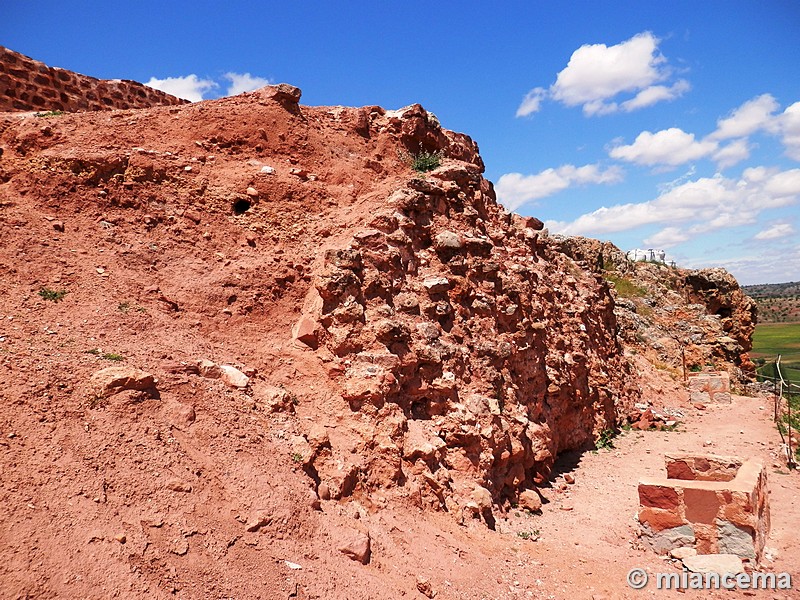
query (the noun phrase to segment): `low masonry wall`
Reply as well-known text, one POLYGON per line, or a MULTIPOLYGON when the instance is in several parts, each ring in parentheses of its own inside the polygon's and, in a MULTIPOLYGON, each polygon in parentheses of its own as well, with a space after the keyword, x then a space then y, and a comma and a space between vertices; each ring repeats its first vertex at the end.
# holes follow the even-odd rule
POLYGON ((715 372, 708 372, 690 373, 688 379, 688 386, 691 401, 703 403, 709 402, 720 403, 731 403, 730 386, 730 375, 726 372, 715 372))
POLYGON ((766 471, 761 459, 753 458, 743 462, 740 458, 709 455, 673 454, 665 457, 668 478, 641 478, 638 488, 640 504, 638 516, 641 527, 640 536, 645 545, 662 555, 678 547, 686 546, 695 548, 699 554, 729 553, 737 555, 755 565, 760 561, 770 525, 766 471))
POLYGON ((117 109, 144 108, 156 106, 185 104, 187 101, 154 89, 134 81, 124 80, 102 80, 58 68, 49 67, 43 63, 0 46, 0 111, 52 111, 56 110, 72 112, 117 109))

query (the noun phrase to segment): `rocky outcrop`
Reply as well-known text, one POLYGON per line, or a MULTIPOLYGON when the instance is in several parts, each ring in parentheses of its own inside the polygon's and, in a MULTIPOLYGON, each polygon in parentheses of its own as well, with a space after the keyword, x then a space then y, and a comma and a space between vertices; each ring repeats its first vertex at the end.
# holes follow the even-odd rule
POLYGON ((752 348, 752 337, 757 320, 757 310, 755 301, 744 293, 735 278, 725 270, 720 267, 687 272, 684 279, 689 301, 705 305, 709 314, 719 316, 723 331, 738 344, 741 352, 749 352, 752 348))
POLYGON ((616 314, 620 327, 619 335, 628 348, 644 354, 653 364, 665 365, 674 370, 682 370, 684 360, 688 369, 695 369, 710 366, 729 371, 734 381, 742 383, 750 379, 754 367, 747 354, 753 346, 751 340, 756 320, 756 303, 743 293, 733 276, 722 268, 695 270, 679 269, 664 264, 631 261, 611 243, 580 237, 552 236, 560 250, 577 260, 582 267, 592 270, 605 279, 613 290, 616 314))
POLYGON ((0 111, 65 111, 72 112, 117 109, 144 108, 156 106, 185 104, 187 101, 130 80, 102 80, 58 68, 54 68, 4 47, 0 46, 0 111))

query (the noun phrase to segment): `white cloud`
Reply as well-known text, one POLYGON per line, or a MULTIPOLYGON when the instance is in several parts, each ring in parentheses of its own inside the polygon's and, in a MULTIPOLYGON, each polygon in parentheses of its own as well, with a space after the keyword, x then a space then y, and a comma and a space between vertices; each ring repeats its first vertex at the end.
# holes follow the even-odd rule
POLYGON ((754 240, 769 240, 782 238, 794 234, 795 230, 791 224, 783 222, 784 223, 778 223, 767 228, 761 231, 754 236, 754 240))
POLYGON ((681 79, 671 86, 656 85, 648 87, 640 91, 633 99, 623 102, 620 106, 624 111, 629 112, 650 106, 661 101, 670 101, 679 97, 691 88, 688 81, 681 79))
POLYGON ((776 129, 779 134, 786 149, 786 155, 795 160, 800 161, 800 102, 796 102, 785 109, 783 113, 777 117, 775 123, 776 129))
POLYGON ((516 113, 517 118, 527 116, 540 110, 541 101, 547 96, 547 92, 544 88, 538 87, 532 90, 525 96, 516 113))
MULTIPOLYGON (((675 127, 653 133, 648 131, 641 132, 632 144, 626 145, 616 142, 609 152, 610 157, 646 166, 661 166, 672 167, 703 158, 710 158, 716 162, 719 169, 725 169, 749 158, 752 146, 747 137, 760 131, 780 137, 790 158, 800 161, 800 101, 791 105, 781 114, 774 114, 780 106, 770 94, 764 94, 742 104, 731 112, 729 116, 718 120, 716 131, 699 140, 692 134, 675 127), (719 146, 730 139, 726 146, 719 146)), ((591 114, 601 114, 616 109, 616 105, 600 101, 584 105, 584 110, 591 114)), ((640 92, 639 96, 648 92, 649 88, 640 92)), ((619 106, 625 111, 627 102, 619 106)))
POLYGON ((690 88, 688 81, 679 80, 671 85, 664 85, 672 76, 672 71, 658 49, 660 40, 650 32, 644 32, 611 47, 604 44, 586 44, 574 51, 566 67, 558 73, 554 84, 547 90, 541 87, 535 88, 526 95, 517 111, 517 116, 526 116, 538 111, 542 100, 549 97, 567 106, 582 106, 584 114, 588 116, 607 114, 622 110, 629 112, 679 97, 690 88), (633 94, 633 97, 619 103, 613 99, 622 94, 633 94))
POLYGON ((777 173, 768 178, 764 183, 764 187, 768 194, 778 202, 780 202, 785 199, 794 197, 800 190, 800 169, 794 169, 777 173))
POLYGON ((717 121, 717 130, 710 135, 710 139, 724 139, 745 137, 761 129, 768 128, 774 117, 773 113, 780 107, 774 97, 769 94, 764 94, 742 104, 727 117, 717 121))
MULTIPOLYGON (((548 226, 555 232, 571 235, 586 235, 595 237, 603 234, 630 230, 647 225, 660 224, 668 228, 679 228, 686 233, 686 240, 711 231, 755 223, 758 215, 765 210, 796 204, 800 196, 800 169, 782 171, 758 167, 745 170, 738 180, 726 178, 719 175, 709 178, 702 178, 672 187, 651 201, 604 207, 582 216, 571 222, 547 222, 548 226)), ((660 232, 664 241, 677 236, 675 230, 660 232)))
POLYGON ((255 90, 270 84, 271 80, 261 77, 253 76, 249 73, 240 74, 232 72, 228 72, 222 76, 231 83, 226 92, 227 97, 255 90))
POLYGON ((707 140, 721 140, 733 138, 744 138, 759 131, 763 131, 779 137, 786 149, 786 155, 794 160, 800 161, 800 102, 796 102, 785 109, 783 113, 776 114, 779 108, 779 104, 771 94, 763 94, 744 103, 732 111, 730 115, 717 121, 717 129, 708 136, 707 140))
POLYGON ((718 143, 710 141, 696 141, 694 134, 687 133, 678 128, 672 128, 652 133, 646 130, 639 134, 633 144, 616 146, 608 153, 611 157, 646 166, 661 165, 675 166, 705 157, 717 150, 718 143))
POLYGON ((206 79, 199 79, 194 73, 184 77, 170 77, 163 79, 159 79, 152 77, 145 85, 164 92, 193 102, 197 102, 202 100, 204 94, 218 87, 218 84, 212 80, 206 79))
POLYGON ((759 252, 753 252, 751 248, 742 256, 734 256, 727 258, 718 258, 711 262, 705 257, 697 257, 685 262, 685 266, 689 268, 702 268, 710 266, 721 266, 731 272, 742 285, 757 284, 768 282, 795 281, 800 270, 800 244, 792 247, 771 246, 766 242, 761 242, 759 246, 759 252))
POLYGON ((746 139, 738 139, 721 148, 713 154, 713 158, 717 163, 718 169, 723 169, 734 165, 750 157, 750 147, 746 139))
POLYGON ((676 227, 666 227, 655 234, 643 240, 647 246, 661 248, 669 248, 686 241, 691 237, 688 232, 683 229, 676 227))
POLYGON ((619 105, 615 102, 606 102, 602 100, 592 100, 583 105, 582 109, 585 116, 601 116, 611 114, 617 112, 619 109, 619 105))
POLYGON ((557 75, 557 79, 551 90, 554 98, 569 106, 575 106, 596 100, 610 98, 622 92, 629 92, 645 88, 667 77, 660 67, 666 61, 657 52, 658 39, 651 32, 643 32, 624 42, 610 47, 603 44, 584 45, 574 52, 566 67, 557 75))
POLYGON ((555 169, 550 168, 533 175, 523 175, 519 173, 509 173, 501 176, 496 185, 496 189, 499 201, 508 209, 512 211, 529 202, 551 195, 575 185, 598 184, 612 184, 622 181, 624 174, 621 168, 614 166, 603 171, 596 163, 579 167, 572 165, 564 165, 555 169))

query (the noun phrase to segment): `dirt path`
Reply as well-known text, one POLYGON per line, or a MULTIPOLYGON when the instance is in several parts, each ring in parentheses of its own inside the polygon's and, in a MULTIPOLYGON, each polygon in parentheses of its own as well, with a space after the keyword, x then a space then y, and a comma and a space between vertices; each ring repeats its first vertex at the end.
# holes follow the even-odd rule
MULTIPOLYGON (((525 546, 529 564, 542 571, 545 593, 534 597, 565 598, 594 598, 693 597, 692 592, 682 593, 646 589, 635 593, 625 584, 626 573, 634 567, 645 568, 649 573, 677 571, 677 567, 645 550, 638 549, 635 534, 638 525, 635 519, 638 506, 637 482, 640 476, 662 476, 664 452, 695 451, 744 457, 763 456, 768 467, 772 526, 767 546, 775 560, 765 565, 766 571, 791 573, 795 587, 794 592, 758 592, 755 596, 769 598, 800 598, 800 549, 795 532, 800 521, 800 508, 796 502, 800 474, 787 472, 778 459, 780 438, 772 423, 768 400, 735 396, 730 406, 709 406, 704 412, 687 408, 686 422, 673 432, 626 432, 615 440, 615 448, 563 458, 564 472, 574 476, 576 484, 567 486, 561 476, 545 494, 549 501, 541 517, 530 517, 530 527, 540 532, 540 541, 525 546)), ((718 598, 753 596, 753 592, 718 592, 718 598)), ((697 597, 717 597, 711 593, 697 593, 697 597)), ((520 527, 517 519, 511 526, 520 527)))

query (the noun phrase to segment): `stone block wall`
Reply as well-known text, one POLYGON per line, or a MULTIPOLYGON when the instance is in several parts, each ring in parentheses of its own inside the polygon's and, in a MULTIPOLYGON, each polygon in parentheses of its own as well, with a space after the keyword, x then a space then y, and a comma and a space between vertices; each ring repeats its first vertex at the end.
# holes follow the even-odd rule
POLYGON ((55 110, 71 112, 116 109, 143 108, 164 105, 178 105, 188 102, 137 82, 126 80, 101 80, 58 68, 49 67, 45 64, 0 46, 0 111, 48 111, 55 110))
POLYGON ((660 555, 682 546, 694 547, 699 554, 728 553, 735 554, 756 564, 760 561, 770 524, 766 470, 761 460, 754 458, 744 462, 734 457, 680 454, 666 456, 668 478, 642 478, 638 488, 640 503, 638 516, 641 527, 641 540, 660 555))
POLYGON ((689 373, 688 386, 692 403, 693 402, 731 403, 730 386, 730 375, 726 372, 720 372, 715 371, 709 372, 689 373))
POLYGON ((724 457, 713 455, 667 454, 665 460, 668 479, 712 481, 732 481, 742 465, 741 459, 734 457, 724 457))

